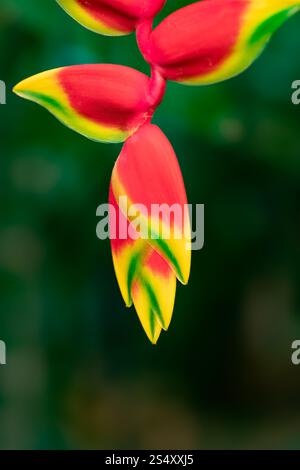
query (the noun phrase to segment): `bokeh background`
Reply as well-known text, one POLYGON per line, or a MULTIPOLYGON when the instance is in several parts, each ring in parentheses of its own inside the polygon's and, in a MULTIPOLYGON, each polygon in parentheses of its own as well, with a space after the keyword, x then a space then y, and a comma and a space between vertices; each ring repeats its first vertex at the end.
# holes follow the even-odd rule
MULTIPOLYGON (((291 342, 300 338, 300 222, 300 108, 291 104, 291 83, 300 77, 300 16, 294 17, 277 33, 266 51, 250 70, 229 82, 211 87, 191 88, 169 83, 165 99, 154 118, 172 141, 180 161, 190 202, 205 204, 205 248, 194 253, 191 279, 188 288, 179 286, 173 323, 168 334, 163 334, 156 348, 148 343, 133 310, 125 309, 114 277, 109 244, 96 239, 96 207, 106 201, 112 167, 121 147, 93 143, 65 128, 44 110, 13 95, 10 90, 21 79, 43 70, 70 64, 105 62, 128 65, 149 73, 132 36, 116 39, 100 37, 82 28, 64 13, 53 0, 0 0, 0 78, 8 84, 7 105, 0 107, 0 338, 7 343, 7 365, 0 368, 0 448, 5 449, 130 449, 300 448, 300 367, 291 365, 291 342)), ((171 1, 160 17, 189 1, 171 1)))

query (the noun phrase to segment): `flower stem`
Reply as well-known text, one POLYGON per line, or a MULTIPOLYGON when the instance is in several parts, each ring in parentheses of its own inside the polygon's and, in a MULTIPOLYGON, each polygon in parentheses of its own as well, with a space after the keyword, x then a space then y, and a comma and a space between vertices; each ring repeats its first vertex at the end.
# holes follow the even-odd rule
POLYGON ((142 19, 138 24, 136 30, 136 37, 138 46, 142 55, 146 61, 146 62, 151 63, 151 60, 149 56, 149 41, 152 30, 153 24, 153 19, 142 19))
POLYGON ((151 76, 149 94, 149 105, 154 109, 156 109, 159 105, 163 99, 165 93, 166 87, 166 81, 157 68, 153 66, 151 66, 151 76))

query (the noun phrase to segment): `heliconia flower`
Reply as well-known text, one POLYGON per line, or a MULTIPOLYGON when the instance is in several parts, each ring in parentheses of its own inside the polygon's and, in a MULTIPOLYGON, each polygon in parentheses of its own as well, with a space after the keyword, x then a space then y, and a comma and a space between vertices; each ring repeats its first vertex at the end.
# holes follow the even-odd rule
POLYGON ((189 278, 191 262, 191 229, 186 193, 179 165, 171 144, 159 128, 151 123, 153 113, 163 98, 167 79, 188 84, 209 84, 229 79, 246 69, 259 55, 275 31, 292 15, 300 9, 300 0, 202 0, 175 11, 153 30, 153 19, 163 6, 166 0, 56 0, 77 21, 93 31, 107 35, 122 35, 136 31, 138 45, 144 57, 151 67, 151 78, 129 67, 105 64, 64 67, 41 73, 20 82, 14 89, 17 94, 43 106, 68 127, 93 140, 104 142, 122 142, 126 141, 113 169, 109 195, 109 219, 112 254, 115 271, 121 293, 127 306, 134 306, 145 332, 153 345, 157 342, 162 330, 167 330, 172 319, 177 281, 186 284, 189 278))
POLYGON ((148 37, 148 42, 143 44, 142 51, 145 57, 167 79, 189 84, 209 84, 225 80, 242 72, 258 57, 273 34, 286 19, 299 10, 300 0, 203 0, 180 9, 176 11, 161 22, 148 37))
POLYGON ((168 140, 158 127, 147 123, 125 143, 112 172, 110 196, 110 203, 118 209, 121 219, 110 218, 110 226, 116 237, 110 236, 115 270, 122 295, 127 306, 133 303, 147 335, 152 342, 156 342, 162 329, 168 329, 172 316, 176 287, 176 277, 183 283, 187 283, 189 275, 191 258, 190 245, 190 225, 186 194, 180 169, 173 149, 168 140), (124 219, 128 229, 127 236, 122 238, 118 236, 120 224, 124 224, 124 219), (138 214, 139 230, 133 225, 134 213, 138 214), (125 197, 129 209, 125 211, 121 201, 125 197), (129 212, 136 204, 136 211, 129 212))
POLYGON ((134 31, 138 22, 144 19, 152 19, 162 8, 166 0, 57 0, 58 4, 77 21, 88 29, 101 34, 111 36, 118 36, 125 35, 134 31))
POLYGON ((149 89, 151 82, 149 77, 131 68, 118 65, 101 64, 97 65, 82 65, 59 68, 38 74, 21 82, 14 88, 14 92, 20 96, 35 102, 43 106, 68 127, 93 140, 104 142, 122 142, 137 130, 141 125, 150 120, 154 110, 149 101, 149 89))

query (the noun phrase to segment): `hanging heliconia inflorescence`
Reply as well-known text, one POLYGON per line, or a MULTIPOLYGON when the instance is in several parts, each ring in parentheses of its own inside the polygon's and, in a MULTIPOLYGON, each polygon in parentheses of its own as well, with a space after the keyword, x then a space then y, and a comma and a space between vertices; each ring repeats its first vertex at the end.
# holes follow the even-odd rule
POLYGON ((172 146, 160 129, 151 123, 154 112, 163 98, 167 80, 193 85, 211 84, 228 79, 244 71, 260 54, 276 30, 300 8, 300 0, 202 0, 175 11, 153 29, 153 20, 165 4, 165 0, 57 0, 64 10, 85 27, 98 33, 111 36, 119 36, 135 32, 141 53, 151 68, 151 77, 125 66, 107 64, 81 65, 60 68, 38 74, 19 83, 13 90, 19 95, 42 105, 68 127, 95 141, 114 143, 126 141, 113 169, 109 193, 109 201, 117 217, 110 216, 111 246, 116 275, 126 306, 134 305, 142 325, 150 341, 156 344, 162 329, 168 329, 173 313, 177 279, 184 284, 188 282, 191 261, 190 240, 190 222, 186 213, 187 199, 181 172, 172 146), (131 218, 119 203, 125 196, 129 204, 142 206, 139 220, 144 233, 155 232, 155 236, 141 237, 131 224, 131 218), (179 206, 185 216, 182 224, 177 224, 176 220, 160 213, 154 217, 150 209, 153 204, 160 205, 179 206), (127 226, 127 237, 118 237, 120 223, 127 226), (164 237, 164 229, 168 229, 169 237, 164 237))

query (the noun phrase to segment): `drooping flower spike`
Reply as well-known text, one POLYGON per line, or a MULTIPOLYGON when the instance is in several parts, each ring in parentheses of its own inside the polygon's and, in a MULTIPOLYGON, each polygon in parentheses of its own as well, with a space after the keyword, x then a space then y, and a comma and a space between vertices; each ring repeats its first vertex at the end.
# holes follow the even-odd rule
POLYGON ((82 25, 93 31, 104 35, 113 36, 120 36, 128 34, 135 31, 137 24, 141 21, 149 18, 153 19, 163 7, 166 0, 57 0, 58 4, 71 16, 82 25))
POLYGON ((175 11, 160 23, 157 28, 147 34, 143 31, 144 25, 141 26, 141 38, 139 42, 145 58, 154 65, 166 79, 192 85, 202 85, 215 83, 228 79, 241 73, 258 57, 274 33, 288 18, 299 10, 300 0, 203 0, 175 11))
POLYGON ((13 90, 19 95, 43 106, 70 128, 91 139, 103 142, 121 142, 126 141, 113 169, 109 194, 110 208, 110 235, 113 259, 117 280, 126 305, 134 305, 142 325, 150 341, 155 345, 162 330, 168 329, 172 317, 176 288, 176 278, 184 284, 188 281, 190 270, 190 223, 188 214, 186 193, 177 160, 171 144, 159 128, 151 124, 152 116, 164 96, 166 79, 188 84, 210 84, 230 78, 245 70, 261 52, 274 32, 286 19, 299 10, 300 0, 202 0, 181 9, 170 15, 153 30, 152 25, 154 17, 164 5, 165 0, 57 0, 60 5, 81 24, 96 32, 109 35, 122 35, 136 30, 139 48, 151 67, 151 78, 128 67, 113 65, 85 65, 60 68, 36 75, 19 83, 13 90))
POLYGON ((144 329, 151 342, 155 344, 162 329, 168 329, 172 315, 176 289, 176 276, 181 283, 187 284, 190 271, 191 256, 190 247, 190 225, 186 194, 180 169, 172 146, 160 129, 152 124, 142 126, 139 131, 127 140, 116 162, 112 175, 110 193, 110 201, 115 209, 110 218, 110 236, 115 270, 122 295, 127 306, 134 305, 144 329), (119 230, 122 223, 126 228, 126 236, 119 230))

